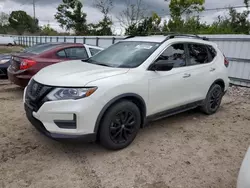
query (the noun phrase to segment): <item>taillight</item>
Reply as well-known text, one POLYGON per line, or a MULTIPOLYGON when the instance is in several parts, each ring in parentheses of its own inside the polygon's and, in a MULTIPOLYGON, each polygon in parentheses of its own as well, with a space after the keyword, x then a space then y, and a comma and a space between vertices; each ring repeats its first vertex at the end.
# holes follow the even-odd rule
POLYGON ((37 63, 36 61, 27 59, 23 59, 20 64, 20 70, 25 70, 31 67, 37 63))
POLYGON ((229 62, 225 56, 224 54, 224 64, 227 68, 229 66, 229 62))

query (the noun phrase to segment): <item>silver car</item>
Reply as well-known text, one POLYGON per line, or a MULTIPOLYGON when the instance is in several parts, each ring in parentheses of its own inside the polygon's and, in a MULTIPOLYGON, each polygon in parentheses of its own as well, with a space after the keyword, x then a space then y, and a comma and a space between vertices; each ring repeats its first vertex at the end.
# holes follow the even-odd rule
POLYGON ((250 188, 250 147, 249 147, 244 159, 241 166, 238 178, 237 184, 237 188, 250 188))

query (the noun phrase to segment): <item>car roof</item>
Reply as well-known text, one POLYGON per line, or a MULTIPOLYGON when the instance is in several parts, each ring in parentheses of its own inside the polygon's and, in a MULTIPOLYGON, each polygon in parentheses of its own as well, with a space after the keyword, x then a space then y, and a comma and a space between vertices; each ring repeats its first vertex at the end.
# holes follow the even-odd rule
POLYGON ((208 40, 207 38, 196 35, 180 34, 174 34, 172 35, 160 35, 142 36, 130 36, 124 39, 123 41, 129 41, 146 42, 151 42, 162 43, 169 40, 173 41, 184 42, 190 42, 201 43, 211 45, 215 44, 214 43, 209 41, 208 40))
POLYGON ((131 37, 133 36, 124 39, 127 41, 135 41, 150 42, 156 42, 160 43, 164 41, 166 38, 166 36, 160 35, 159 36, 155 35, 153 36, 139 36, 131 37))
POLYGON ((57 46, 73 46, 71 45, 75 46, 73 45, 78 46, 83 46, 83 44, 81 43, 76 43, 62 42, 51 42, 49 43, 43 43, 45 44, 49 44, 57 46))

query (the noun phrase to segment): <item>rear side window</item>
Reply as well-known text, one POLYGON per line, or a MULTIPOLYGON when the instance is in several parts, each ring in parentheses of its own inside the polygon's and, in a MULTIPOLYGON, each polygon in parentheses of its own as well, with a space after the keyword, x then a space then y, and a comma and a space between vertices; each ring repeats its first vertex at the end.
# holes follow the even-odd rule
POLYGON ((92 56, 93 56, 101 51, 100 49, 90 48, 89 49, 92 56))
POLYGON ((73 48, 69 48, 65 49, 65 51, 67 58, 74 59, 87 59, 88 57, 87 53, 85 49, 86 48, 79 48, 75 47, 73 48))
POLYGON ((188 44, 189 60, 189 64, 191 65, 195 65, 209 63, 210 61, 210 55, 208 54, 208 50, 206 45, 198 44, 188 44))

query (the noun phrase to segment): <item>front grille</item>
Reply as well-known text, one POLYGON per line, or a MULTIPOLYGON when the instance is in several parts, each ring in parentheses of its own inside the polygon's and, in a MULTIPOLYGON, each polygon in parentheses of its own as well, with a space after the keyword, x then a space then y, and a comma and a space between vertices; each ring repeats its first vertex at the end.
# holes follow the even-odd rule
POLYGON ((33 80, 32 80, 30 84, 28 86, 26 92, 26 96, 25 100, 27 104, 28 105, 33 108, 33 109, 35 112, 39 110, 39 109, 48 99, 47 100, 46 95, 53 89, 52 87, 41 84, 33 80))

